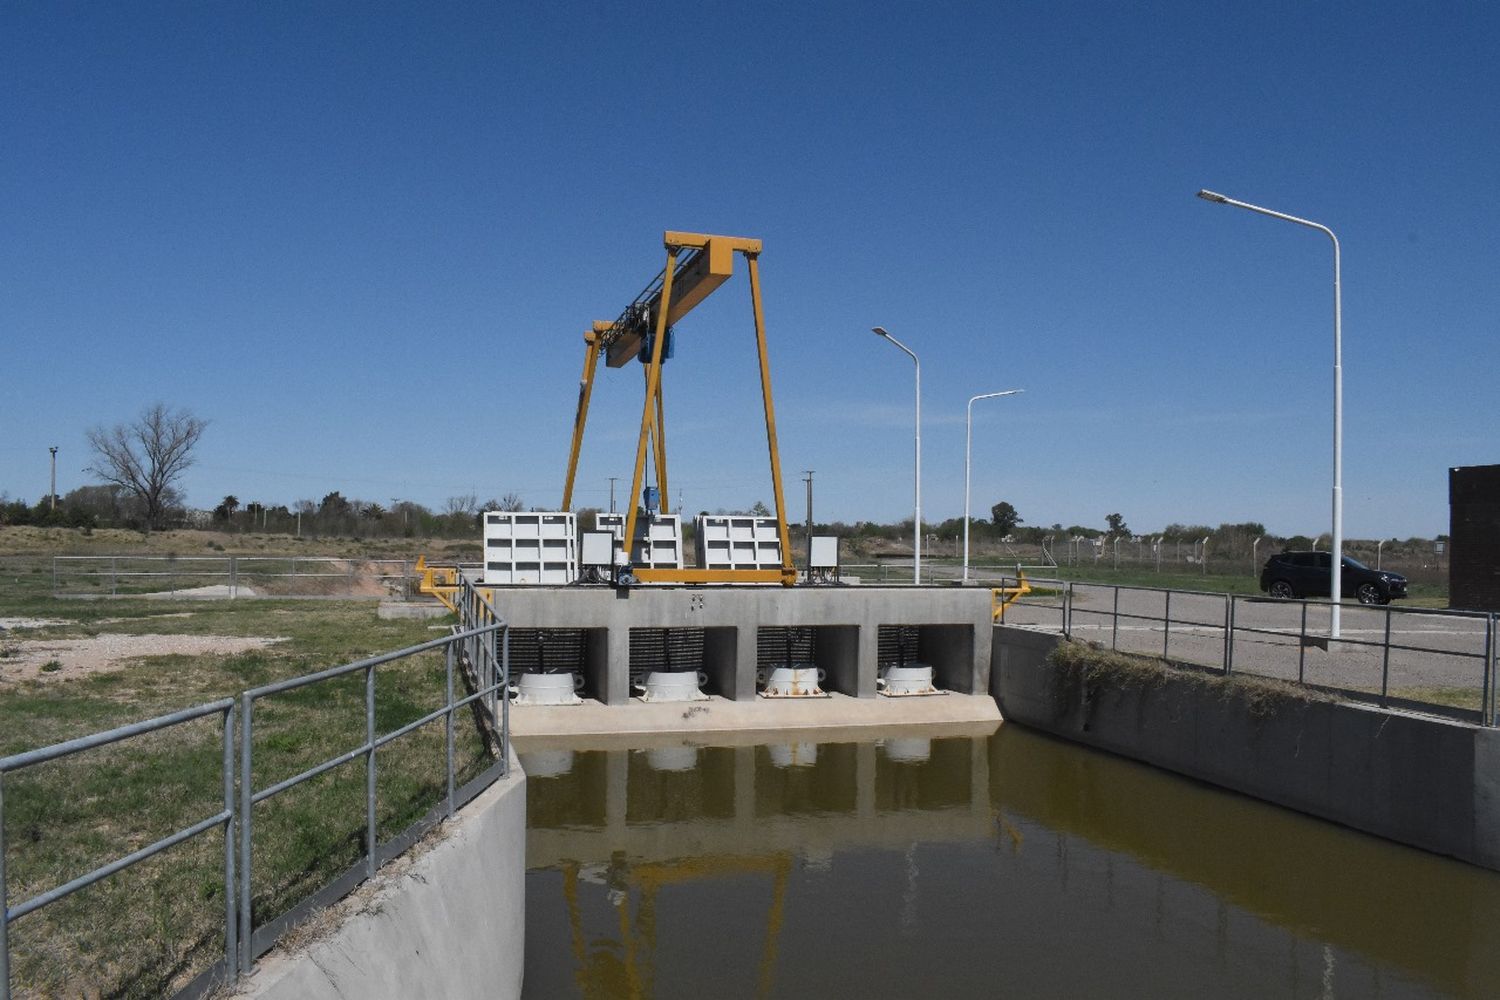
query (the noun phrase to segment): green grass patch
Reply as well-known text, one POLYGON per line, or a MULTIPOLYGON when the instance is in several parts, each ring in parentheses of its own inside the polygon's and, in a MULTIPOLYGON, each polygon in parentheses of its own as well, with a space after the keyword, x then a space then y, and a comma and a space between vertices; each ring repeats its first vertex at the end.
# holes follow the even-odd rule
MULTIPOLYGON (((284 637, 273 646, 234 655, 163 655, 138 658, 111 672, 79 673, 0 685, 0 755, 44 746, 436 638, 433 621, 380 621, 369 601, 62 601, 0 581, 0 615, 64 620, 62 624, 17 631, 6 647, 34 638, 83 638, 114 633, 284 637)), ((12 905, 217 813, 222 807, 222 722, 215 716, 5 776, 5 856, 12 905)), ((19 994, 154 997, 170 993, 223 954, 223 837, 215 830, 12 924, 12 975, 19 994)), ((365 760, 361 757, 254 807, 252 907, 257 925, 272 919, 361 860, 366 849, 365 760)), ((358 673, 261 699, 253 712, 253 782, 257 790, 360 746, 366 737, 365 679, 358 673)), ((446 719, 440 717, 382 748, 376 755, 378 837, 384 841, 409 826, 445 797, 446 719)), ((438 651, 383 665, 376 672, 376 730, 386 734, 442 706, 446 694, 445 660, 438 651)), ((461 784, 491 763, 467 708, 454 713, 456 781, 461 784)))

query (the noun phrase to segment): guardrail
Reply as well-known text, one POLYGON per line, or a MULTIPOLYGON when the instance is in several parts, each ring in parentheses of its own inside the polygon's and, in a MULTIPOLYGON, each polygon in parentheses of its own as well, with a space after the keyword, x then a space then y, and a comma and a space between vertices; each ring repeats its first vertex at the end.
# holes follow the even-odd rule
POLYGON ((223 871, 225 895, 224 957, 196 976, 178 995, 196 995, 218 983, 231 983, 252 969, 256 959, 312 911, 337 901, 436 825, 508 772, 509 744, 508 711, 502 709, 487 742, 497 761, 458 787, 455 768, 455 713, 468 706, 488 704, 492 720, 498 695, 509 684, 508 627, 481 593, 473 592, 470 618, 484 621, 471 627, 459 626, 448 636, 319 672, 250 689, 235 698, 225 698, 155 718, 0 759, 0 998, 11 1000, 10 923, 217 827, 225 837, 223 871), (161 839, 11 907, 8 903, 5 859, 5 774, 217 714, 222 715, 223 809, 161 839), (260 928, 253 925, 251 904, 254 867, 254 807, 305 782, 362 759, 366 768, 364 852, 358 864, 260 928), (287 778, 258 789, 254 787, 255 705, 264 699, 338 678, 363 674, 366 734, 363 743, 287 778), (377 751, 439 719, 445 723, 445 795, 411 826, 382 843, 377 836, 377 751), (446 691, 442 706, 386 733, 376 731, 377 673, 381 666, 437 649, 444 650, 446 691), (462 661, 481 682, 465 697, 455 698, 454 669, 462 661), (234 734, 237 713, 239 718, 238 761, 234 734))
POLYGON ((1029 578, 1032 593, 999 610, 996 623, 1053 629, 1072 639, 1086 633, 1099 636, 1107 629, 1109 648, 1231 672, 1272 677, 1389 707, 1416 709, 1493 727, 1500 725, 1500 630, 1495 613, 1345 604, 1342 635, 1333 638, 1322 625, 1332 603, 1306 599, 1284 600, 1220 593, 1029 578), (1475 708, 1407 692, 1414 684, 1393 685, 1393 671, 1436 678, 1428 687, 1451 691, 1477 703, 1475 708), (1308 649, 1333 653, 1316 666, 1324 680, 1309 679, 1308 649), (1397 641, 1399 635, 1437 636, 1427 643, 1397 641), (1379 680, 1354 687, 1351 680, 1379 671, 1379 680), (1396 665, 1393 657, 1414 653, 1396 665))
POLYGON ((127 596, 154 593, 173 595, 208 586, 224 587, 228 598, 263 596, 292 597, 303 596, 405 596, 414 568, 411 560, 348 558, 319 556, 160 556, 121 555, 115 556, 52 556, 52 592, 54 596, 127 596))

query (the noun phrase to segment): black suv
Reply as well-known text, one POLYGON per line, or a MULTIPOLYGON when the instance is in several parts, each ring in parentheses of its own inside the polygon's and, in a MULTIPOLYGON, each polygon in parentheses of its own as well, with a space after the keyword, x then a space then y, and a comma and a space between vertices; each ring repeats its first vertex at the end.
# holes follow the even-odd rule
MULTIPOLYGON (((1324 551, 1295 551, 1277 554, 1270 557, 1261 571, 1260 589, 1277 598, 1331 597, 1331 553, 1324 551)), ((1407 593, 1407 579, 1402 575, 1372 569, 1346 555, 1342 560, 1342 593, 1354 596, 1363 604, 1386 604, 1395 598, 1404 598, 1407 593)))

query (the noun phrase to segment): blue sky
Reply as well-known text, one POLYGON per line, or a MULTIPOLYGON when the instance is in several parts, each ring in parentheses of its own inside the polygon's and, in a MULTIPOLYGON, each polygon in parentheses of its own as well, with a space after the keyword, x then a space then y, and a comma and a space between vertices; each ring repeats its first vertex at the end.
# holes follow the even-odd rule
MULTIPOLYGON (((1500 461, 1498 370, 1500 12, 1484 4, 702 4, 687 12, 633 5, 12 4, 0 8, 0 389, 0 489, 31 500, 47 492, 47 445, 59 445, 59 492, 88 483, 85 432, 162 399, 212 421, 184 488, 195 506, 224 496, 282 504, 334 490, 375 501, 519 493, 529 506, 559 503, 585 326, 615 316, 661 266, 664 229, 758 236, 789 514, 802 518, 801 469, 815 469, 818 518, 896 520, 911 513, 912 363, 867 331, 882 324, 923 360, 924 516, 935 521, 963 512, 964 404, 975 393, 1023 386, 1025 395, 975 405, 974 510, 1007 498, 1028 522, 1099 525, 1116 510, 1138 531, 1178 522, 1262 521, 1277 533, 1326 531, 1329 519, 1332 329, 1330 246, 1318 233, 1194 198, 1201 187, 1332 225, 1344 246, 1346 535, 1377 538, 1447 531, 1446 468, 1500 461)), ((743 274, 679 326, 677 357, 665 368, 672 491, 693 511, 771 500, 743 274)), ((629 476, 642 386, 635 370, 602 370, 580 472, 579 503, 606 503, 609 476, 629 476)))

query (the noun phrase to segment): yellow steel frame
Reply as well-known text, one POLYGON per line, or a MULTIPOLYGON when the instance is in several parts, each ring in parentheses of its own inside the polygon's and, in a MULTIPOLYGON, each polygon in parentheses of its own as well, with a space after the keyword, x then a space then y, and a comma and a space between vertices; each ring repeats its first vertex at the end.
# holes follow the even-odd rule
MULTIPOLYGON (((776 583, 791 586, 796 580, 787 525, 758 267, 762 243, 757 239, 668 231, 663 235, 667 258, 655 304, 651 356, 645 367, 645 392, 624 533, 625 545, 632 546, 638 516, 637 499, 641 494, 648 450, 654 459, 662 513, 669 512, 664 407, 662 389, 662 356, 668 328, 683 317, 731 276, 736 252, 747 260, 771 473, 782 560, 781 570, 636 569, 633 575, 644 583, 776 583), (684 251, 696 251, 679 274, 679 259, 684 251)), ((585 336, 586 350, 563 494, 563 509, 571 509, 579 455, 595 376, 601 353, 613 368, 638 355, 643 340, 634 330, 628 336, 609 322, 595 322, 585 336)))
POLYGON ((992 588, 992 619, 996 621, 1000 620, 1006 608, 1015 603, 1018 598, 1031 592, 1032 589, 1023 571, 1018 570, 1018 581, 1016 585, 997 588, 992 588))

